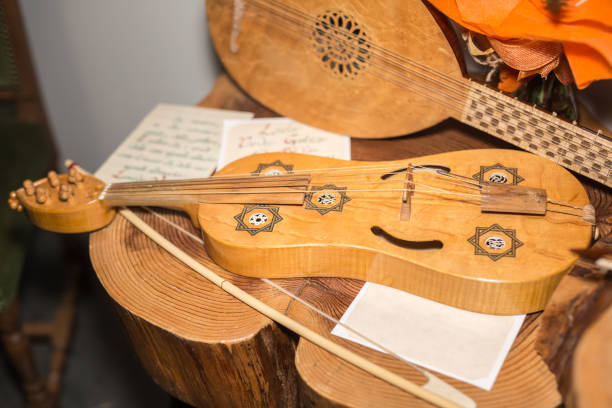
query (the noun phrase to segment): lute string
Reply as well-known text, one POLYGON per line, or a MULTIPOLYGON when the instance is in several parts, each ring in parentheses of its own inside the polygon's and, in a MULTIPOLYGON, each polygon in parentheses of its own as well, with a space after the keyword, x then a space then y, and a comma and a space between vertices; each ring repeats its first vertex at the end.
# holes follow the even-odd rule
MULTIPOLYGON (((420 90, 426 93, 421 95, 439 104, 442 104, 452 109, 461 113, 464 109, 450 104, 458 99, 452 98, 445 94, 449 99, 443 102, 439 100, 436 96, 429 94, 432 90, 422 85, 420 90)), ((582 137, 591 141, 596 144, 603 145, 607 144, 606 139, 597 137, 594 133, 575 125, 558 120, 558 122, 562 123, 565 127, 572 126, 574 131, 578 130, 583 132, 582 137)), ((580 146, 580 148, 592 153, 588 156, 592 160, 598 162, 597 164, 610 170, 610 165, 603 161, 607 157, 604 149, 596 150, 590 147, 580 146)), ((468 91, 470 90, 469 85, 431 69, 423 65, 404 57, 401 57, 406 61, 419 66, 419 68, 436 74, 444 80, 453 82, 468 91)), ((421 76, 421 79, 428 80, 435 85, 445 85, 447 89, 453 90, 463 97, 467 98, 467 94, 456 88, 451 87, 434 78, 424 77, 416 71, 395 62, 391 61, 395 65, 405 70, 421 76)), ((381 77, 381 79, 386 80, 414 92, 416 90, 399 81, 389 78, 381 77)), ((522 112, 533 117, 534 108, 522 106, 525 104, 521 104, 515 107, 521 109, 522 112)), ((564 140, 568 143, 569 151, 573 152, 578 151, 571 148, 572 144, 570 138, 563 134, 556 137, 564 140)), ((551 137, 547 144, 535 143, 537 145, 545 149, 551 144, 559 145, 559 142, 555 142, 555 136, 551 137)), ((546 127, 530 124, 531 128, 543 130, 543 135, 547 135, 549 131, 546 127)), ((328 37, 333 37, 339 42, 347 42, 344 38, 338 36, 332 33, 328 33, 328 37)), ((501 112, 496 103, 489 103, 488 100, 485 104, 496 111, 501 112)), ((415 84, 413 79, 394 71, 391 75, 402 75, 404 80, 409 80, 415 84)), ((372 47, 385 50, 389 54, 399 55, 383 48, 379 47, 372 43, 368 42, 372 47)), ((544 115, 544 118, 551 122, 551 115, 540 112, 540 116, 544 115)), ((302 32, 300 34, 310 39, 310 32, 302 32)), ((569 130, 557 124, 557 129, 565 131, 569 130)), ((257 4, 262 7, 260 2, 250 0, 250 3, 257 4)), ((377 55, 384 60, 389 60, 382 55, 377 55)), ((305 15, 309 20, 314 18, 306 15, 305 15)), ((312 30, 316 28, 310 26, 306 26, 312 30)), ((285 26, 288 20, 284 20, 285 26)), ((306 23, 301 22, 302 25, 306 23)), ((349 35, 351 33, 344 33, 349 35)))
MULTIPOLYGON (((593 143, 605 145, 607 143, 605 139, 601 138, 595 139, 596 135, 589 131, 562 121, 558 120, 559 122, 564 124, 564 126, 571 126, 576 129, 583 132, 582 137, 591 140, 593 143)), ((593 154, 589 155, 591 160, 599 161, 598 165, 608 168, 612 167, 601 160, 605 160, 606 156, 603 152, 605 150, 598 150, 592 149, 582 146, 579 148, 589 151, 593 154), (599 156, 602 159, 598 159, 599 156)), ((419 64, 420 67, 425 67, 431 72, 437 73, 442 79, 454 82, 464 88, 469 92, 470 89, 468 85, 450 77, 419 64)), ((524 107, 522 103, 518 106, 514 107, 520 109, 526 115, 533 116, 535 109, 524 107), (531 113, 528 109, 532 109, 531 113)), ((386 80, 409 90, 414 91, 414 89, 410 88, 403 83, 397 81, 392 79, 381 77, 381 79, 386 80)), ((541 138, 548 133, 548 129, 542 126, 531 124, 532 128, 543 130, 541 138)), ((571 148, 572 144, 570 138, 564 135, 563 134, 560 138, 564 139, 568 144, 569 151, 578 151, 571 148)), ((485 102, 486 105, 499 112, 502 110, 494 103, 485 102)), ((331 33, 327 36, 333 37, 339 42, 347 42, 343 38, 331 33)), ((540 116, 544 115, 544 118, 550 122, 551 118, 551 115, 540 112, 540 116)), ((422 78, 426 80, 429 79, 435 85, 440 83, 440 81, 433 78, 422 78)), ((435 97, 428 95, 422 95, 435 102, 440 103, 435 97)), ((550 141, 546 141, 548 144, 553 143, 551 144, 560 145, 555 141, 554 137, 550 137, 550 141)), ((536 143, 534 144, 545 149, 546 149, 547 145, 540 143, 536 143)), ((411 71, 406 67, 396 63, 396 65, 401 67, 406 70, 411 71)), ((431 92, 430 88, 422 88, 422 90, 426 92, 431 92)), ((463 108, 456 108, 455 106, 454 110, 461 112, 463 112, 463 108)), ((410 61, 414 64, 418 64, 417 62, 404 58, 405 61, 410 61)), ((310 37, 310 34, 302 33, 305 37, 310 37)), ((562 127, 557 128, 564 131, 568 129, 562 127)), ((466 94, 461 93, 462 97, 468 98, 466 94)), ((249 2, 261 4, 252 0, 249 2)), ((306 17, 312 20, 313 18, 306 15, 306 17)), ((456 97, 449 100, 455 101, 456 97)), ((381 47, 374 46, 376 49, 381 47)), ((411 73, 415 73, 414 69, 411 73)), ((394 53, 396 55, 400 55, 395 53, 394 53)), ((372 74, 377 75, 372 72, 372 74)), ((453 89, 452 87, 448 89, 453 89)))
MULTIPOLYGON (((442 79, 464 88, 469 92, 469 87, 459 81, 445 75, 437 72, 428 67, 418 63, 416 61, 405 58, 400 55, 369 41, 355 37, 351 31, 342 32, 347 36, 349 40, 356 40, 360 44, 367 44, 368 49, 362 48, 364 54, 369 52, 371 48, 380 52, 379 54, 373 52, 373 55, 378 57, 391 65, 401 69, 407 69, 404 65, 396 62, 385 56, 385 54, 391 55, 395 58, 399 59, 424 71, 429 74, 433 74, 438 76, 442 79)), ((330 28, 329 23, 323 21, 319 21, 315 18, 309 15, 290 8, 288 6, 272 1, 267 2, 274 3, 278 6, 301 14, 297 19, 293 19, 282 14, 278 14, 279 18, 285 18, 285 22, 292 21, 304 27, 308 31, 295 31, 310 38, 310 36, 313 30, 321 30, 316 27, 317 23, 321 24, 325 30, 330 28), (299 19, 306 20, 305 23, 299 19), (309 22, 314 25, 308 25, 309 22)), ((443 87, 459 96, 466 96, 468 95, 459 91, 461 90, 432 77, 423 76, 420 72, 413 69, 413 73, 420 76, 422 79, 431 81, 432 84, 443 87)), ((335 31, 333 32, 319 32, 331 39, 332 37, 339 43, 355 51, 355 46, 350 43, 335 31)), ((249 0, 248 2, 258 7, 267 12, 274 13, 273 9, 259 1, 249 0)))
MULTIPOLYGON (((448 82, 447 87, 452 83, 467 92, 471 90, 470 85, 464 80, 462 81, 447 75, 417 61, 404 56, 398 53, 378 45, 372 42, 367 41, 368 46, 382 52, 380 54, 387 54, 407 64, 412 65, 421 70, 433 76, 431 77, 421 77, 425 80, 430 80, 433 84, 442 86, 444 81, 448 82), (438 81, 433 77, 439 77, 438 81)), ((291 7, 276 0, 263 0, 291 13, 297 14, 299 19, 308 21, 315 24, 321 22, 314 17, 291 7)), ((563 122, 566 124, 588 132, 585 136, 593 141, 599 141, 607 143, 605 139, 599 140, 594 138, 598 135, 587 129, 582 128, 568 122, 563 122)), ((256 0, 247 0, 249 3, 256 4, 263 8, 268 7, 268 10, 274 10, 260 1, 256 0)), ((346 45, 346 41, 342 37, 335 34, 328 33, 338 41, 346 45)), ((353 40, 357 38, 349 31, 344 33, 353 40)), ((459 93, 459 89, 450 87, 447 89, 456 91, 459 95, 465 96, 465 93, 459 93)), ((406 70, 406 66, 396 62, 395 65, 406 70)), ((304 26, 311 29, 316 29, 316 27, 306 25, 304 26)), ((391 59, 387 61, 394 63, 391 59)), ((417 70, 412 72, 418 74, 417 70)), ((495 105, 488 105, 494 108, 495 105)), ((547 113, 546 116, 551 116, 547 113)), ((324 23, 328 26, 330 24, 324 23)))

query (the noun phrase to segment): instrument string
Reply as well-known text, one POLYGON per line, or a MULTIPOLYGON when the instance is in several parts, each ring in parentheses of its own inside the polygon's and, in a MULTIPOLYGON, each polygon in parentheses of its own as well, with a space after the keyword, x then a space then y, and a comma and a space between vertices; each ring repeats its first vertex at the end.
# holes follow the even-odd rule
MULTIPOLYGON (((449 99, 443 102, 436 97, 427 93, 432 91, 429 87, 419 84, 421 89, 427 94, 422 95, 437 103, 442 104, 452 109, 462 112, 464 110, 448 103, 456 102, 458 96, 466 98, 468 94, 457 88, 463 88, 467 93, 471 90, 470 85, 436 71, 424 65, 393 52, 368 41, 368 45, 375 50, 381 50, 395 58, 401 59, 401 61, 415 66, 429 74, 433 74, 439 78, 429 77, 412 69, 412 71, 407 66, 393 61, 381 54, 374 54, 389 63, 394 65, 399 68, 420 76, 423 80, 428 81, 434 85, 443 86, 448 90, 455 92, 456 96, 453 97, 447 93, 443 94, 449 99), (441 81, 451 82, 446 84, 441 81)), ((606 154, 600 150, 591 149, 581 146, 582 148, 592 152, 595 157, 591 157, 592 160, 599 161, 599 165, 604 167, 610 169, 610 165, 602 161, 606 158, 606 154)), ((590 136, 579 127, 572 125, 575 128, 586 133, 582 136, 598 144, 607 144, 604 138, 596 138, 596 135, 590 136)), ((289 18, 276 10, 274 10, 276 15, 281 18, 285 18, 285 24, 287 21, 303 25, 306 24, 301 21, 289 18)), ((328 32, 328 38, 334 38, 341 43, 347 43, 344 38, 333 33, 328 32)), ((311 30, 308 32, 301 31, 300 34, 309 38, 311 33, 317 27, 311 26, 305 26, 311 30)), ((258 1, 250 0, 250 3, 255 4, 270 12, 269 7, 258 1)), ((487 101, 486 105, 499 112, 502 110, 496 104, 487 101)), ((317 22, 315 18, 302 13, 300 17, 306 20, 317 22)), ((544 134, 548 134, 548 129, 542 126, 536 125, 532 125, 533 128, 544 130, 544 134)), ((572 146, 571 139, 565 135, 557 136, 557 137, 566 141, 572 146)), ((267 1, 287 10, 288 6, 281 4, 272 0, 267 1)), ((389 71, 393 75, 401 75, 401 79, 407 80, 407 75, 389 71)), ((531 112, 521 106, 518 107, 526 114, 533 114, 533 109, 531 112)), ((346 36, 356 38, 348 31, 344 33, 346 36)), ((547 143, 559 144, 552 139, 547 143)), ((571 124, 560 121, 558 123, 563 123, 566 127, 571 124)), ((292 11, 299 14, 301 12, 289 8, 292 11)), ((403 83, 395 81, 396 85, 402 84, 406 87, 403 83)), ((565 128, 557 126, 561 130, 569 130, 565 128)), ((410 78, 413 84, 417 83, 411 78, 410 78)), ((540 144, 542 148, 548 148, 540 144)), ((389 78, 382 78, 391 81, 389 78)), ((576 151, 570 148, 569 151, 576 151)))
MULTIPOLYGON (((149 187, 153 187, 156 185, 172 185, 179 186, 185 183, 204 183, 209 181, 213 181, 227 179, 231 181, 235 181, 235 179, 242 178, 246 181, 254 181, 254 176, 261 177, 271 180, 275 177, 297 176, 302 175, 306 176, 312 174, 324 175, 329 173, 340 174, 344 173, 348 171, 350 176, 364 174, 359 172, 350 173, 351 171, 372 170, 378 170, 385 171, 379 175, 391 174, 401 168, 404 172, 408 164, 398 163, 391 164, 387 162, 382 164, 369 164, 353 166, 327 167, 293 170, 286 174, 278 175, 268 175, 255 172, 220 175, 216 175, 205 178, 185 179, 173 180, 124 182, 108 184, 112 189, 131 188, 136 186, 149 187)), ((412 168, 416 170, 438 170, 431 167, 446 167, 441 165, 431 164, 424 164, 422 165, 413 165, 412 168)))
MULTIPOLYGON (((253 194, 253 191, 183 191, 178 192, 174 191, 168 192, 160 192, 141 194, 135 197, 133 194, 116 194, 100 199, 129 201, 130 199, 145 200, 158 200, 163 199, 165 204, 181 204, 187 202, 192 202, 197 203, 200 197, 217 194, 253 194)), ((422 183, 413 182, 414 187, 410 188, 379 188, 373 189, 343 188, 338 190, 330 189, 334 191, 347 192, 370 193, 380 193, 387 192, 391 193, 408 192, 440 196, 449 195, 469 200, 463 202, 479 204, 482 198, 482 194, 477 194, 454 191, 422 183)), ((590 219, 588 212, 585 207, 579 207, 570 204, 548 199, 549 203, 581 210, 581 214, 573 212, 555 209, 547 207, 546 211, 561 213, 582 218, 588 223, 593 223, 590 219)), ((325 190, 292 189, 294 190, 267 190, 257 191, 257 194, 288 194, 302 193, 306 194, 319 192, 325 190)), ((471 188, 471 186, 457 183, 451 180, 441 180, 444 182, 466 188, 471 188)), ((376 198, 384 200, 389 200, 388 196, 381 195, 377 197, 368 197, 369 199, 376 198)), ((398 183, 404 181, 399 179, 392 181, 398 183)), ((385 183, 389 181, 377 181, 373 183, 385 183)))
MULTIPOLYGON (((356 335, 367 341, 375 345, 386 352, 393 357, 395 357, 420 373, 429 381, 433 378, 440 381, 437 377, 392 351, 372 340, 357 330, 347 325, 342 323, 342 326, 356 335)), ((204 246, 205 242, 201 237, 194 234, 168 218, 160 214, 145 206, 143 209, 160 220, 166 223, 181 233, 204 246)), ((338 321, 330 315, 312 305, 308 302, 297 295, 289 292, 288 293, 281 287, 266 278, 259 278, 259 280, 276 289, 305 305, 310 308, 316 313, 320 314, 324 318, 333 321, 338 321)), ((90 174, 79 167, 79 171, 80 171, 86 174, 90 174)))
MULTIPOLYGON (((445 100, 436 96, 429 87, 416 81, 409 77, 404 76, 404 80, 406 80, 419 89, 409 87, 404 83, 397 83, 395 84, 406 88, 414 92, 421 91, 427 93, 427 98, 445 106, 460 113, 463 111, 463 105, 457 97, 467 97, 467 94, 459 93, 456 89, 447 86, 446 90, 455 91, 456 96, 445 94, 449 98, 445 100)), ((313 27, 305 31, 300 31, 292 28, 282 20, 279 23, 277 16, 269 16, 255 11, 255 13, 262 16, 284 28, 287 28, 301 35, 297 40, 309 40, 312 32, 313 27)), ((374 63, 370 60, 368 64, 377 67, 381 69, 383 73, 390 72, 399 75, 396 71, 391 71, 383 65, 374 63)), ((345 46, 353 47, 342 38, 334 34, 327 35, 345 46)), ((394 80, 379 74, 375 75, 392 83, 394 80)), ((381 58, 383 62, 390 62, 373 52, 373 56, 381 58)), ((442 86, 445 84, 438 82, 432 82, 433 85, 442 86)), ((407 68, 395 63, 396 68, 406 69, 407 68)), ((426 80, 427 78, 422 78, 426 80)))
MULTIPOLYGON (((460 87, 464 87, 466 91, 470 90, 468 86, 454 79, 432 69, 413 60, 403 58, 400 54, 394 53, 387 49, 379 46, 374 43, 358 38, 350 31, 343 32, 349 40, 356 40, 361 44, 367 44, 367 47, 382 52, 379 54, 372 54, 379 57, 385 61, 401 69, 405 69, 405 66, 390 59, 384 57, 384 54, 394 55, 392 56, 431 74, 438 76, 441 80, 445 80, 452 82, 460 87)), ((322 24, 325 29, 330 28, 329 24, 323 21, 319 22, 316 18, 302 12, 298 20, 289 18, 285 16, 286 21, 292 21, 304 27, 308 30, 299 32, 309 37, 313 30, 317 30, 316 25, 318 23, 322 24), (309 21, 312 25, 305 24, 300 18, 304 20, 309 21)), ((337 29, 333 33, 325 32, 329 39, 333 38, 345 47, 349 47, 352 51, 356 51, 355 46, 344 39, 342 35, 339 35, 337 29)), ((441 81, 433 82, 434 85, 443 86, 449 90, 457 93, 457 95, 466 95, 459 92, 459 89, 450 86, 441 81)), ((253 0, 248 1, 266 11, 274 13, 274 10, 259 1, 253 0)), ((288 8, 284 4, 272 1, 268 3, 274 3, 283 8, 288 8)), ((424 79, 429 80, 434 79, 425 76, 424 79)), ((282 13, 278 17, 283 18, 282 13)), ((414 72, 418 75, 418 70, 414 72)))
MULTIPOLYGON (((213 184, 209 185, 204 184, 208 180, 214 180, 215 176, 208 179, 179 180, 174 183, 170 181, 165 181, 157 187, 164 187, 164 190, 155 187, 155 183, 147 182, 136 182, 112 184, 104 190, 104 198, 122 199, 133 198, 136 194, 139 199, 146 196, 155 197, 178 195, 184 196, 195 195, 218 194, 222 193, 231 194, 248 194, 313 193, 310 189, 300 190, 298 186, 287 185, 282 187, 290 188, 290 190, 283 190, 265 189, 266 185, 258 184, 260 180, 256 177, 251 177, 244 179, 253 186, 245 186, 245 191, 235 191, 241 186, 217 187, 213 184), (261 189, 254 191, 248 187, 260 187, 261 189), (206 191, 201 190, 203 186, 207 187, 206 191)), ((382 176, 391 174, 399 176, 408 171, 408 167, 397 173, 363 172, 339 175, 322 174, 317 181, 324 184, 326 177, 333 177, 332 181, 340 184, 343 178, 352 178, 346 181, 356 185, 375 185, 395 183, 404 183, 403 178, 392 178, 380 180, 369 180, 368 177, 375 176, 382 176)), ((456 175, 450 176, 444 172, 439 171, 433 172, 426 165, 410 166, 410 171, 425 169, 430 171, 417 173, 450 185, 455 185, 474 190, 480 190, 480 186, 470 181, 458 179, 456 175)), ((364 192, 413 191, 418 190, 405 188, 383 189, 360 189, 352 187, 341 191, 364 192)), ((412 182, 413 186, 418 186, 433 189, 442 192, 452 194, 457 193, 420 182, 412 182)), ((398 167, 386 167, 386 169, 395 169, 398 167)), ((374 166, 362 166, 367 169, 374 166)), ((340 172, 345 169, 335 168, 340 172)), ((480 196, 474 193, 469 196, 480 196)), ((268 180, 276 177, 269 177, 268 180)))
MULTIPOLYGON (((108 189, 106 193, 113 194, 137 194, 141 193, 148 194, 172 194, 195 193, 203 190, 210 191, 214 193, 221 192, 231 192, 241 188, 247 189, 252 188, 263 188, 267 185, 258 185, 255 178, 250 185, 237 185, 229 187, 217 187, 213 185, 202 184, 197 182, 177 185, 154 186, 150 184, 140 188, 108 189), (174 191, 178 187, 181 191, 174 191)), ((349 183, 359 185, 371 185, 382 184, 403 183, 403 179, 398 177, 380 180, 369 180, 368 177, 373 176, 380 176, 382 173, 359 173, 361 174, 333 175, 321 175, 317 177, 317 184, 333 183, 342 184, 349 183), (364 180, 354 179, 360 177, 366 178, 364 180)), ((423 173, 418 173, 423 176, 440 180, 444 182, 475 190, 480 190, 480 186, 475 183, 471 183, 462 181, 458 182, 452 181, 454 178, 449 179, 443 178, 444 174, 423 173)), ((299 187, 299 185, 288 184, 284 185, 269 186, 272 187, 287 187, 285 188, 299 187)), ((398 176, 406 173, 397 173, 398 176)))
MULTIPOLYGON (((263 190, 255 192, 251 191, 231 191, 227 190, 211 191, 176 191, 147 193, 136 196, 133 194, 127 194, 123 195, 119 194, 106 195, 102 200, 127 200, 136 198, 139 199, 164 197, 164 201, 173 201, 165 196, 176 197, 175 202, 184 202, 186 197, 193 196, 193 197, 220 194, 284 194, 307 193, 316 193, 316 191, 305 189, 293 189, 291 190, 263 190)), ((464 193, 441 189, 433 186, 422 184, 416 184, 421 187, 432 189, 431 191, 425 190, 421 190, 414 188, 396 188, 368 189, 350 188, 338 190, 330 189, 334 191, 349 192, 366 192, 370 193, 393 192, 419 192, 432 193, 436 191, 442 194, 447 194, 468 197, 480 197, 480 194, 476 194, 464 193)), ((388 197, 379 197, 382 199, 388 199, 388 197)))
MULTIPOLYGON (((264 189, 237 191, 231 188, 216 187, 209 188, 206 192, 199 189, 202 183, 208 180, 222 179, 221 175, 205 179, 167 180, 159 183, 170 190, 165 191, 157 189, 154 182, 134 182, 110 184, 99 199, 126 200, 135 199, 142 200, 163 198, 167 204, 179 204, 187 201, 197 202, 199 197, 209 194, 264 194, 315 193, 320 190, 299 189, 299 186, 284 190, 264 189), (176 187, 180 190, 171 190, 176 187)), ((296 173, 319 173, 317 180, 322 185, 327 177, 333 177, 332 182, 342 184, 343 177, 351 179, 346 181, 356 185, 376 185, 397 183, 403 185, 404 181, 402 177, 390 178, 386 180, 368 180, 367 176, 402 175, 409 169, 405 168, 399 163, 394 166, 386 165, 373 165, 319 168, 307 170, 295 170, 296 173), (362 169, 368 170, 372 169, 380 171, 374 172, 353 172, 362 169), (355 181, 354 177, 367 179, 355 181), (338 171, 341 175, 331 174, 338 171)), ((467 193, 448 190, 420 182, 413 182, 413 188, 343 188, 339 191, 350 192, 378 193, 385 192, 407 192, 456 196, 467 198, 481 198, 480 194, 467 193)), ((429 165, 415 165, 410 168, 421 176, 429 177, 447 184, 473 190, 480 191, 482 186, 468 177, 433 168, 429 165)), ((586 212, 584 208, 567 203, 548 199, 549 204, 569 207, 583 211, 583 215, 570 212, 551 209, 546 210, 553 212, 559 212, 574 216, 581 216, 586 220, 586 212)), ((250 174, 245 180, 255 183, 259 181, 250 174)), ((267 176, 266 179, 274 179, 276 176, 267 176)), ((239 176, 228 176, 225 177, 235 179, 239 176)), ((380 199, 389 199, 381 195, 380 199)))

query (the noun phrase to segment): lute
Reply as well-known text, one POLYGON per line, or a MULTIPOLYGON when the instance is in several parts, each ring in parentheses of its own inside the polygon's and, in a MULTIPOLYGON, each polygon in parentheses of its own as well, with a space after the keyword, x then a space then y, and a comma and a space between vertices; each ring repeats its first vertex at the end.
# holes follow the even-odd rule
POLYGON ((468 150, 389 162, 356 162, 287 153, 273 153, 250 156, 231 163, 213 177, 204 179, 115 183, 107 185, 72 168, 67 176, 50 173, 48 177, 34 182, 28 181, 8 198, 12 208, 26 210, 33 223, 42 228, 60 232, 82 232, 101 228, 111 221, 117 206, 162 206, 187 211, 195 225, 202 229, 208 253, 219 265, 235 273, 259 277, 336 276, 378 282, 450 305, 484 313, 503 314, 527 313, 542 309, 560 279, 576 258, 571 249, 586 247, 590 243, 593 218, 584 189, 570 173, 550 161, 518 151, 496 150, 468 150))
POLYGON ((565 167, 610 187, 612 183, 611 141, 604 136, 566 121, 464 77, 462 64, 453 31, 435 9, 420 0, 359 2, 343 0, 327 2, 284 0, 207 0, 208 25, 217 53, 229 73, 246 92, 276 112, 316 127, 355 137, 376 138, 403 135, 423 129, 451 117, 528 151, 551 160, 565 167))

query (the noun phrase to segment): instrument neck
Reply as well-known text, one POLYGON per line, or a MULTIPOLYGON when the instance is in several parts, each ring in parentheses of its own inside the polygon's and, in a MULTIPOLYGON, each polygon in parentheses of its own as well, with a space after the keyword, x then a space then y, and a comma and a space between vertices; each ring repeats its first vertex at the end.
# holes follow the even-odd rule
POLYGON ((303 175, 255 176, 237 176, 233 177, 223 176, 200 179, 153 181, 119 183, 109 184, 98 198, 107 206, 152 206, 183 209, 189 205, 204 203, 248 203, 301 205, 310 180, 310 174, 303 175))
POLYGON ((604 136, 558 118, 555 114, 549 114, 535 107, 531 107, 516 99, 477 83, 467 80, 469 88, 463 110, 458 119, 462 122, 528 151, 547 158, 561 165, 585 176, 600 182, 608 187, 612 187, 612 141, 604 136))

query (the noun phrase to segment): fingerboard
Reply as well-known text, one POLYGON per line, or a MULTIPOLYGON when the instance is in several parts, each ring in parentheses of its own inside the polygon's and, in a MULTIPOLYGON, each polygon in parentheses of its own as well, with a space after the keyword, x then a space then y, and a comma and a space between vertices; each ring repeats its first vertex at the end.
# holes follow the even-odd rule
POLYGON ((612 141, 605 136, 580 127, 504 94, 480 84, 470 81, 470 90, 460 120, 489 134, 530 152, 547 158, 567 168, 612 188, 612 141))
POLYGON ((310 174, 264 176, 211 177, 204 179, 173 180, 129 182, 109 184, 97 198, 109 206, 156 206, 172 208, 180 208, 183 204, 206 203, 248 203, 302 205, 310 180, 310 174))

